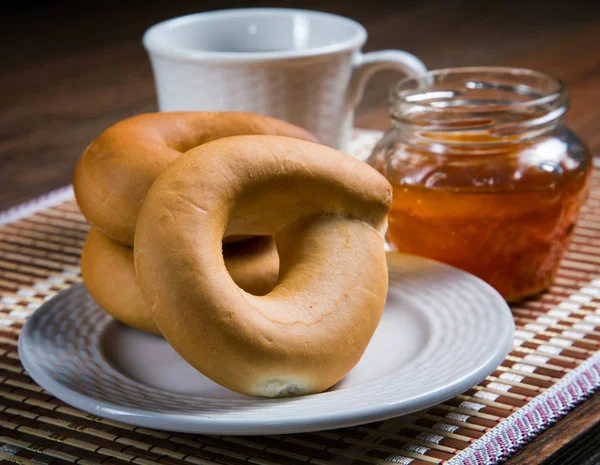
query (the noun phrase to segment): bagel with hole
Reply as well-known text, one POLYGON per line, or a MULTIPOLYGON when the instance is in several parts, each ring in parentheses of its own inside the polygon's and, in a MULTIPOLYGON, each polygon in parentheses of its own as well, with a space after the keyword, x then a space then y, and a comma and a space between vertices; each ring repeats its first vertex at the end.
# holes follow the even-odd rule
POLYGON ((381 318, 387 291, 387 272, 383 233, 392 196, 391 186, 385 178, 367 164, 326 146, 287 137, 254 135, 231 137, 200 145, 173 162, 153 183, 142 206, 136 228, 134 255, 140 289, 158 328, 175 350, 196 369, 219 384, 242 394, 272 397, 317 393, 327 389, 344 377, 361 358, 381 318), (251 295, 238 287, 228 274, 220 249, 222 238, 229 235, 266 235, 275 237, 280 260, 279 278, 274 288, 264 296, 251 295))
MULTIPOLYGON (((160 334, 150 312, 143 299, 137 280, 133 257, 133 249, 122 245, 92 228, 89 232, 82 251, 81 266, 83 281, 90 294, 100 307, 116 319, 127 325, 149 333, 160 334)), ((279 260, 273 237, 257 237, 233 244, 223 246, 223 255, 226 267, 234 282, 248 293, 256 295, 265 295, 276 285, 279 267, 279 260)))
POLYGON ((109 237, 125 245, 132 246, 138 213, 147 192, 156 177, 173 161, 189 149, 214 140, 230 136, 251 134, 282 135, 307 140, 316 140, 313 136, 305 130, 274 118, 255 114, 239 112, 169 112, 144 114, 132 117, 117 123, 106 130, 85 149, 76 166, 73 183, 75 195, 80 209, 88 221, 97 229, 109 237))

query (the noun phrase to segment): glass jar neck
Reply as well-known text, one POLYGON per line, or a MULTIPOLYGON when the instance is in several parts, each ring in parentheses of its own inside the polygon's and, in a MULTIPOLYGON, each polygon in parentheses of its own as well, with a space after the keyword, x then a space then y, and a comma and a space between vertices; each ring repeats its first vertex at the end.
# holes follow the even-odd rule
POLYGON ((506 68, 461 68, 430 72, 418 77, 402 80, 390 93, 389 106, 392 123, 405 143, 435 153, 486 153, 510 150, 515 145, 528 144, 547 137, 563 124, 569 101, 562 84, 549 76, 529 70, 506 68))

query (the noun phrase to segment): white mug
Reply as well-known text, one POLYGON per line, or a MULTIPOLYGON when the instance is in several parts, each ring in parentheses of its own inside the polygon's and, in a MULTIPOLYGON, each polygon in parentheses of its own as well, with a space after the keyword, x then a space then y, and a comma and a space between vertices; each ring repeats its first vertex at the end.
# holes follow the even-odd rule
POLYGON ((360 101, 367 81, 376 72, 385 68, 396 69, 409 76, 423 73, 426 69, 422 62, 409 52, 394 50, 378 51, 364 54, 360 51, 367 38, 365 27, 350 19, 316 11, 276 8, 251 8, 215 11, 188 15, 156 24, 144 32, 143 43, 151 59, 160 111, 186 111, 193 110, 216 111, 231 110, 252 112, 272 116, 305 128, 318 137, 323 143, 342 150, 348 149, 352 129, 354 109, 360 101))

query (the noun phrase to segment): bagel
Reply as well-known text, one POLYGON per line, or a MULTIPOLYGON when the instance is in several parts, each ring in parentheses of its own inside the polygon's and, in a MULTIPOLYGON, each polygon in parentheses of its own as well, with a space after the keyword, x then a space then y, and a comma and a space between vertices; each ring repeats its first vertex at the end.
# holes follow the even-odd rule
POLYGON ((196 369, 216 382, 236 392, 248 395, 274 397, 321 392, 339 381, 359 361, 373 334, 381 317, 387 293, 387 272, 383 233, 392 196, 391 186, 384 177, 365 163, 325 146, 282 136, 237 136, 211 142, 192 149, 169 166, 152 185, 141 209, 136 229, 134 253, 140 288, 158 328, 174 349, 196 369), (275 289, 263 296, 250 295, 235 285, 226 270, 219 246, 224 235, 275 235, 280 261, 280 273, 275 289))
POLYGON ((84 244, 81 255, 81 270, 83 281, 89 293, 99 306, 116 319, 127 325, 149 333, 160 334, 144 301, 137 281, 133 258, 133 249, 122 245, 105 236, 96 229, 91 228, 84 244))
POLYGON ((97 229, 109 237, 125 245, 132 246, 136 222, 140 207, 148 190, 157 176, 174 160, 187 150, 210 141, 234 135, 255 134, 283 135, 308 140, 316 140, 311 134, 301 128, 267 116, 238 112, 174 112, 142 114, 117 123, 106 130, 88 146, 78 161, 74 175, 73 186, 78 205, 86 219, 97 229))
MULTIPOLYGON (((89 293, 99 306, 116 319, 127 325, 149 333, 160 334, 149 310, 144 301, 137 281, 133 257, 133 249, 120 244, 92 228, 88 234, 82 251, 81 260, 82 278, 89 293)), ((276 284, 279 266, 279 260, 273 237, 258 237, 222 247, 226 266, 233 280, 243 289, 252 294, 263 295, 270 291, 276 284)))
POLYGON ((279 271, 279 258, 274 238, 269 236, 261 236, 223 245, 223 256, 226 267, 233 281, 241 288, 251 294, 258 296, 265 295, 273 289, 277 282, 279 271))

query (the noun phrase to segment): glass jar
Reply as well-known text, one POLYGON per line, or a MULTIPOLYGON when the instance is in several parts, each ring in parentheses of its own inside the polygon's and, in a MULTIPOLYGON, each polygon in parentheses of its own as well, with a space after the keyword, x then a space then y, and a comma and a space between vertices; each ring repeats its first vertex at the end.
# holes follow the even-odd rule
POLYGON ((497 289, 507 301, 513 301, 539 293, 549 287, 572 232, 587 191, 592 163, 590 151, 564 124, 569 99, 561 82, 544 74, 525 69, 472 67, 433 71, 419 77, 405 79, 392 89, 389 103, 392 125, 373 151, 368 162, 386 177, 394 187, 393 204, 388 219, 387 241, 393 249, 442 261, 477 275, 497 289))

